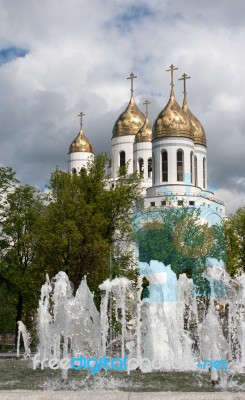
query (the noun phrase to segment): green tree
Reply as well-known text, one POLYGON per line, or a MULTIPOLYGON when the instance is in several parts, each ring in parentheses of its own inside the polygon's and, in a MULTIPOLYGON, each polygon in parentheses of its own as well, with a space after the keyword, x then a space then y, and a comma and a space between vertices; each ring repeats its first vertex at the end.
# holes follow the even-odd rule
POLYGON ((0 284, 0 333, 2 340, 1 339, 2 348, 5 349, 5 344, 7 335, 11 333, 12 334, 14 333, 15 329, 15 317, 16 305, 17 301, 16 295, 13 294, 10 287, 5 283, 5 285, 2 281, 0 284))
POLYGON ((105 279, 109 278, 112 273, 112 268, 122 275, 128 268, 132 260, 132 253, 124 245, 126 241, 130 239, 132 231, 130 217, 131 206, 139 199, 139 178, 135 175, 128 175, 125 169, 120 170, 115 187, 109 187, 106 172, 107 158, 102 155, 97 157, 87 170, 82 169, 80 173, 74 175, 58 170, 52 173, 49 187, 50 195, 50 201, 42 218, 39 231, 39 253, 41 262, 52 276, 61 270, 66 272, 76 289, 85 274, 91 290, 98 294, 98 285, 105 279))
POLYGON ((1 232, 0 249, 1 253, 0 266, 0 278, 17 298, 15 317, 16 325, 16 339, 17 337, 17 321, 22 320, 23 310, 27 313, 31 310, 36 309, 40 288, 40 276, 41 272, 38 267, 37 252, 37 235, 38 223, 43 207, 43 202, 41 194, 36 188, 29 186, 17 186, 14 191, 7 194, 6 205, 1 214, 1 232))
MULTIPOLYGON (((18 183, 17 179, 15 177, 15 172, 9 167, 0 167, 0 211, 3 211, 7 201, 7 193, 11 191, 18 183)), ((4 214, 2 212, 1 217, 2 218, 4 214)), ((1 224, 1 219, 0 222, 1 224)))
POLYGON ((227 269, 229 273, 233 276, 237 273, 238 270, 245 271, 245 207, 239 207, 234 214, 229 217, 229 219, 225 219, 224 224, 225 239, 226 243, 227 255, 227 269))
MULTIPOLYGON (((11 301, 13 297, 5 283, 0 279, 0 333, 3 338, 3 344, 4 346, 6 334, 14 331, 15 325, 13 314, 14 305, 11 301)), ((7 192, 11 191, 18 182, 15 176, 15 172, 9 167, 2 167, 1 165, 0 170, 0 230, 1 228, 1 224, 4 217, 4 208, 7 202, 7 192)))
POLYGON ((7 191, 14 185, 18 183, 18 181, 15 177, 15 172, 9 167, 0 167, 0 194, 2 198, 2 194, 7 191))

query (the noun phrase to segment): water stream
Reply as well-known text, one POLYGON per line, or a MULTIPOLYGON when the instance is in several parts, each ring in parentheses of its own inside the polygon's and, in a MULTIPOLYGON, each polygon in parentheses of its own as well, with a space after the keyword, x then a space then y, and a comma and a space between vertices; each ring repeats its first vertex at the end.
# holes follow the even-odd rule
MULTIPOLYGON (((7 361, 0 363, 1 376, 0 389, 25 387, 40 388, 72 388, 76 389, 87 388, 149 391, 156 390, 190 391, 229 390, 245 390, 245 273, 235 279, 230 278, 221 262, 210 258, 204 275, 210 284, 211 294, 207 299, 199 295, 192 281, 183 274, 177 279, 170 266, 154 261, 139 264, 140 274, 136 288, 127 278, 117 278, 111 281, 107 279, 100 287, 103 294, 99 313, 94 304, 93 297, 84 278, 75 294, 65 272, 59 272, 51 282, 48 277, 42 288, 38 312, 39 352, 40 363, 45 358, 70 359, 81 356, 98 358, 105 356, 109 358, 126 356, 128 360, 133 358, 137 361, 134 367, 132 363, 130 374, 125 371, 100 371, 94 376, 87 370, 68 370, 68 379, 61 383, 59 371, 49 368, 32 370, 31 360, 21 361, 7 361), (209 369, 200 367, 205 360, 223 360, 228 362, 228 370, 212 371, 212 378, 209 369), (149 283, 147 297, 143 297, 142 277, 146 277, 149 283), (213 388, 210 380, 217 380, 218 384, 213 388), (6 364, 9 369, 4 379, 6 364)), ((67 378, 67 372, 63 372, 63 378, 67 378)))

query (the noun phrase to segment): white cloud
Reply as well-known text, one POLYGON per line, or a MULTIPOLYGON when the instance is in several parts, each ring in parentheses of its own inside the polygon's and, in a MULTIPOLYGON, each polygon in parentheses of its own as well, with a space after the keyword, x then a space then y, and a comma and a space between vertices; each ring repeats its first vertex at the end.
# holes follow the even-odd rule
POLYGON ((0 5, 0 48, 16 47, 29 51, 25 57, 12 59, 0 67, 0 159, 1 163, 12 166, 24 183, 43 185, 56 165, 66 168, 66 155, 70 143, 76 135, 79 127, 78 112, 85 111, 84 127, 97 152, 110 149, 110 139, 114 122, 129 99, 129 82, 125 79, 132 70, 139 76, 135 84, 137 103, 141 106, 145 97, 151 101, 150 117, 153 122, 159 112, 165 105, 169 95, 169 76, 164 71, 172 62, 180 68, 176 76, 175 90, 178 101, 182 103, 182 87, 177 80, 184 71, 193 77, 188 83, 188 99, 191 110, 203 123, 208 139, 209 182, 217 187, 221 199, 223 194, 229 203, 236 196, 236 205, 245 204, 243 177, 245 168, 244 156, 245 126, 244 110, 245 106, 245 83, 243 78, 245 30, 243 26, 244 0, 236 0, 236 7, 229 0, 197 2, 193 0, 178 0, 165 2, 140 0, 136 3, 132 0, 106 0, 102 2, 98 0, 44 0, 40 2, 29 0, 1 0, 0 5))

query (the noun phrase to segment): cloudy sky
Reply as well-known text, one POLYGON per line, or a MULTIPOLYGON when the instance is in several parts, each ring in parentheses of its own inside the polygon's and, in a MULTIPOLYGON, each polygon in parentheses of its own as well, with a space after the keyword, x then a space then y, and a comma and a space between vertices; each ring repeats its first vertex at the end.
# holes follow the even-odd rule
POLYGON ((115 120, 126 106, 130 96, 128 76, 133 71, 138 77, 134 85, 137 104, 144 110, 142 104, 146 98, 150 101, 150 117, 152 124, 160 111, 165 106, 169 96, 169 75, 165 71, 171 63, 179 68, 176 74, 175 91, 178 102, 182 104, 182 85, 177 79, 185 72, 191 76, 187 86, 189 107, 204 126, 208 140, 208 168, 209 186, 215 190, 215 197, 225 201, 228 213, 245 204, 245 76, 244 72, 245 58, 245 0, 198 0, 57 0, 0 0, 0 164, 10 166, 15 170, 22 184, 31 184, 43 188, 56 165, 67 170, 67 154, 69 145, 79 131, 79 120, 77 113, 84 111, 84 130, 91 141, 95 152, 110 152, 111 133, 115 120))

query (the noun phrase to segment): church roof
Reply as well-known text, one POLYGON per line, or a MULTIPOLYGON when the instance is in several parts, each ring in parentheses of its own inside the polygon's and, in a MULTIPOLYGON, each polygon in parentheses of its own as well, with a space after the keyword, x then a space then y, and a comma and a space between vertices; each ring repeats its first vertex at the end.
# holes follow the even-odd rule
POLYGON ((136 135, 140 128, 143 126, 145 118, 144 114, 142 113, 138 107, 135 102, 134 96, 132 95, 131 97, 128 105, 124 112, 121 114, 115 123, 113 129, 112 136, 113 138, 121 136, 130 135, 136 135))
POLYGON ((200 121, 193 115, 188 106, 186 98, 186 96, 185 94, 182 109, 184 110, 188 117, 191 124, 191 128, 194 138, 194 143, 196 144, 200 144, 206 146, 207 146, 207 144, 206 135, 203 127, 200 121))
POLYGON ((80 130, 78 134, 71 144, 69 149, 69 153, 80 152, 84 152, 93 153, 92 145, 85 135, 81 126, 80 130))
POLYGON ((146 117, 143 125, 139 130, 136 136, 135 137, 135 143, 146 142, 151 142, 152 140, 152 127, 148 119, 148 117, 146 117))
POLYGON ((160 137, 185 137, 193 139, 193 133, 191 129, 191 124, 189 119, 187 115, 184 110, 180 107, 175 98, 173 87, 172 87, 169 100, 165 108, 161 111, 156 120, 153 126, 153 140, 160 137))

